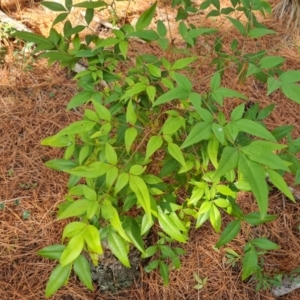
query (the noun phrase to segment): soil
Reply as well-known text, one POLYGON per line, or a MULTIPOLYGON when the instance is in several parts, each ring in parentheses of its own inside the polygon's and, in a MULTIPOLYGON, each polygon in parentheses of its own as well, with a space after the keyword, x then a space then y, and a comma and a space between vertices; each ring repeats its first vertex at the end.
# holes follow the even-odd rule
MULTIPOLYGON (((14 52, 20 47, 11 40, 5 40, 8 52, 0 64, 0 223, 0 245, 0 298, 4 300, 45 300, 44 291, 49 275, 56 263, 40 257, 36 254, 38 250, 51 244, 59 243, 64 222, 56 220, 56 207, 63 199, 66 191, 67 175, 47 169, 43 164, 46 160, 61 156, 61 150, 40 146, 40 140, 54 134, 75 120, 81 118, 77 111, 66 112, 67 103, 77 91, 76 82, 71 79, 67 71, 56 65, 48 66, 46 60, 35 60, 18 56, 14 52)), ((208 224, 204 224, 199 230, 193 230, 189 241, 184 247, 187 253, 182 258, 182 268, 171 273, 170 284, 165 288, 158 273, 154 272, 149 274, 140 269, 141 278, 131 287, 112 294, 88 290, 72 275, 69 283, 55 294, 52 299, 70 300, 165 299, 183 300, 210 299, 242 299, 275 299, 270 291, 255 292, 256 283, 251 279, 245 282, 241 282, 241 267, 238 262, 234 267, 226 262, 224 249, 217 251, 213 248, 219 237, 208 224), (207 284, 200 290, 195 289, 194 273, 207 280, 207 284)), ((281 246, 280 250, 268 253, 265 257, 265 271, 272 275, 278 272, 289 273, 300 265, 300 200, 293 204, 275 189, 270 196, 270 205, 269 214, 278 214, 278 220, 257 228, 244 224, 240 234, 229 246, 241 255, 245 243, 248 239, 265 236, 281 246)), ((225 74, 223 86, 235 89, 249 96, 251 101, 259 103, 260 108, 275 103, 276 109, 267 120, 267 126, 271 129, 279 125, 290 124, 294 125, 293 138, 300 137, 300 112, 299 105, 287 99, 279 92, 266 97, 266 88, 251 78, 239 84, 237 70, 231 67, 225 74)), ((297 47, 297 41, 287 37, 281 25, 268 17, 265 23, 270 27, 279 31, 278 35, 255 40, 245 40, 245 51, 254 52, 260 49, 266 49, 270 55, 280 55, 286 58, 285 69, 300 69, 299 53, 297 47)), ((47 35, 52 22, 55 16, 32 0, 1 0, 1 7, 9 16, 21 21, 35 32, 47 35)), ((212 26, 220 28, 225 49, 229 49, 229 42, 235 37, 239 37, 236 31, 222 21, 206 19, 203 15, 196 15, 191 17, 194 23, 205 27, 212 26)), ((144 0, 135 0, 128 6, 128 2, 116 2, 126 22, 134 21, 151 3, 144 0)), ((195 90, 202 92, 207 89, 212 68, 204 63, 193 71, 193 82, 195 90)), ((197 54, 204 59, 210 54, 214 41, 206 37, 197 44, 197 54)), ((249 194, 240 194, 238 202, 246 213, 257 209, 254 199, 249 194)), ((130 56, 142 51, 162 55, 157 47, 133 42, 130 51, 130 56)), ((170 21, 174 20, 174 12, 167 4, 159 3, 161 14, 169 14, 170 21)), ((300 299, 300 289, 279 298, 286 300, 300 299)), ((232 99, 225 103, 228 114, 239 101, 232 99)), ((172 33, 174 43, 181 44, 180 38, 172 33)), ((289 185, 293 186, 293 177, 286 177, 289 185)), ((98 14, 99 18, 108 19, 106 14, 98 14)), ((78 20, 81 12, 75 13, 74 20, 78 20)), ((180 55, 173 54, 173 60, 180 55)), ((300 187, 294 187, 297 193, 300 187)), ((230 220, 225 219, 224 224, 230 220)))

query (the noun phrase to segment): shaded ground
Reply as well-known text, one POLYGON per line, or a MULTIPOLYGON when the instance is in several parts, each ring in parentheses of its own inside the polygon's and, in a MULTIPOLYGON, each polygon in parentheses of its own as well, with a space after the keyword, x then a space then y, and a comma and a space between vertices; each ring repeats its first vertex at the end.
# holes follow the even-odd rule
MULTIPOLYGON (((44 300, 44 289, 49 275, 53 267, 53 263, 37 256, 35 252, 48 245, 60 242, 62 222, 55 222, 57 204, 62 201, 66 188, 67 176, 47 169, 43 164, 45 160, 60 156, 59 150, 40 146, 40 140, 55 133, 62 128, 80 117, 76 112, 66 112, 65 108, 69 100, 76 92, 76 83, 69 79, 68 73, 55 65, 49 68, 46 61, 33 62, 30 66, 28 60, 17 61, 12 50, 0 67, 0 202, 6 206, 0 210, 0 298, 4 300, 44 300)), ((219 237, 207 223, 197 231, 193 231, 189 242, 185 247, 187 254, 182 257, 182 270, 171 272, 170 286, 164 287, 158 274, 154 273, 147 274, 142 271, 142 279, 133 288, 113 295, 104 295, 86 290, 73 276, 69 285, 60 290, 53 298, 63 300, 130 299, 134 300, 143 299, 181 299, 185 300, 208 299, 274 299, 270 292, 264 291, 258 293, 254 292, 256 284, 252 281, 241 282, 241 269, 238 263, 234 268, 226 263, 224 249, 218 252, 212 249, 219 237), (194 272, 202 278, 208 277, 208 284, 199 291, 193 288, 196 283, 193 277, 194 272)), ((293 204, 275 190, 270 197, 270 213, 280 215, 276 221, 257 228, 244 224, 241 233, 229 246, 240 254, 247 239, 265 236, 282 246, 280 250, 265 256, 265 269, 273 275, 276 271, 289 272, 300 265, 300 203, 293 204)), ((279 92, 266 97, 266 88, 251 78, 242 84, 237 82, 237 71, 233 68, 228 70, 222 84, 240 91, 249 96, 251 101, 258 102, 261 107, 275 102, 276 109, 267 121, 267 126, 271 128, 283 124, 295 124, 294 137, 300 137, 300 106, 287 99, 279 92)), ((300 69, 299 55, 294 43, 282 43, 282 35, 246 42, 246 50, 254 52, 260 49, 269 49, 270 55, 283 55, 287 60, 285 68, 300 69)), ((39 31, 46 32, 53 17, 31 2, 20 9, 10 8, 11 15, 22 20, 34 30, 39 27, 39 31)), ((207 87, 209 75, 213 71, 204 62, 210 51, 208 45, 212 46, 214 42, 208 39, 199 43, 197 54, 201 57, 204 63, 194 69, 194 88, 198 91, 204 91, 207 87)), ((240 194, 239 202, 245 212, 256 209, 255 202, 247 194, 240 194)), ((134 43, 131 50, 132 55, 137 52, 145 51, 159 53, 158 48, 134 43)), ((237 32, 226 29, 224 40, 224 48, 237 32)), ((299 290, 280 298, 287 300, 295 300, 300 298, 299 290)), ((231 99, 226 106, 229 113, 238 102, 231 99)), ((210 23, 202 18, 194 16, 195 22, 210 23)), ((131 8, 131 20, 135 17, 134 8, 131 8)), ((288 178, 291 185, 293 178, 288 178)))

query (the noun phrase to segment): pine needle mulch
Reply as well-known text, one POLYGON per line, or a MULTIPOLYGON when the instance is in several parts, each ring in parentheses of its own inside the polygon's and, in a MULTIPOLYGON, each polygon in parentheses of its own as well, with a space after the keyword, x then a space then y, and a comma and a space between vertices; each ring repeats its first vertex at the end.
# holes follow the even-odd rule
MULTIPOLYGON (((40 140, 55 133, 72 122, 80 118, 80 113, 76 111, 66 112, 67 103, 76 92, 76 83, 71 80, 66 71, 55 65, 48 67, 45 60, 33 62, 31 70, 29 61, 16 62, 11 55, 0 68, 0 201, 1 205, 0 216, 0 255, 0 298, 4 300, 45 300, 44 291, 49 275, 55 263, 37 256, 37 251, 50 244, 60 243, 61 234, 64 222, 56 222, 56 208, 58 203, 62 201, 66 190, 67 176, 61 173, 49 170, 42 164, 46 161, 61 156, 61 150, 40 146, 40 140)), ((256 283, 252 280, 241 282, 241 267, 239 263, 233 267, 226 262, 224 249, 217 251, 212 249, 219 237, 211 228, 210 224, 206 224, 198 230, 193 230, 189 241, 184 247, 187 253, 182 258, 182 268, 171 273, 170 286, 164 287, 158 273, 153 272, 148 274, 141 269, 141 279, 131 289, 112 294, 102 294, 89 291, 72 275, 69 284, 60 290, 52 299, 68 300, 129 299, 133 300, 172 299, 194 300, 201 299, 213 300, 218 299, 230 300, 237 299, 275 299, 269 291, 255 292, 256 283), (195 289, 194 273, 208 280, 206 286, 199 291, 195 289)), ((277 221, 258 227, 254 227, 244 224, 240 234, 229 246, 238 253, 242 254, 243 245, 250 239, 264 236, 279 244, 281 249, 265 255, 265 269, 270 275, 280 272, 287 273, 300 266, 300 200, 293 204, 275 189, 271 192, 269 213, 278 215, 277 221)), ((295 125, 293 138, 300 137, 300 112, 299 105, 287 99, 279 92, 266 97, 266 88, 251 78, 243 82, 238 82, 238 73, 233 67, 226 71, 223 85, 240 91, 249 96, 251 101, 258 102, 261 108, 274 102, 276 108, 267 121, 268 129, 285 124, 295 125)), ((286 59, 285 68, 300 69, 299 56, 295 46, 282 43, 282 35, 275 37, 267 37, 258 41, 248 41, 245 47, 253 52, 260 48, 269 49, 270 55, 283 55, 286 59)), ((209 83, 207 77, 213 70, 204 64, 194 70, 194 88, 199 91, 205 90, 209 83)), ((246 213, 257 209, 255 201, 250 195, 242 193, 237 200, 246 213)), ((286 300, 295 300, 300 298, 300 291, 297 290, 280 298, 286 300)), ((232 30, 228 30, 224 43, 224 48, 229 47, 229 42, 236 33, 232 30)), ((145 45, 135 44, 135 51, 158 51, 145 45)), ((225 103, 228 114, 239 101, 234 99, 225 103)), ((199 54, 205 57, 207 49, 202 42, 199 48, 199 54)), ((208 39, 206 43, 212 47, 213 41, 208 39)), ((223 226, 231 220, 225 217, 223 226)), ((289 184, 292 185, 292 178, 288 177, 289 184)))

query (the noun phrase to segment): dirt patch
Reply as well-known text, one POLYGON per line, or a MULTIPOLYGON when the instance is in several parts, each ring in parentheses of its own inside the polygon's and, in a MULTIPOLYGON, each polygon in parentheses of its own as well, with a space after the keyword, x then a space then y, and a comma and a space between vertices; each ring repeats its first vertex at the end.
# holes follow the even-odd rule
MULTIPOLYGON (((66 191, 67 176, 58 172, 52 171, 43 166, 43 162, 61 155, 60 150, 40 146, 41 139, 57 132, 63 127, 80 118, 78 112, 66 112, 67 103, 77 90, 76 83, 69 79, 67 72, 56 65, 49 68, 44 60, 28 64, 29 68, 24 68, 24 64, 16 63, 13 55, 0 68, 0 202, 5 205, 0 211, 0 231, 1 235, 0 248, 1 257, 0 266, 0 291, 1 299, 25 300, 44 299, 44 291, 53 263, 36 255, 38 250, 50 244, 59 243, 64 222, 56 222, 56 206, 61 202, 66 191)), ((58 292, 52 299, 70 300, 123 299, 182 299, 186 300, 207 299, 266 299, 270 300, 275 298, 267 291, 255 292, 255 281, 242 282, 240 264, 233 267, 226 263, 224 250, 217 251, 212 249, 220 235, 215 234, 210 225, 206 224, 198 230, 193 230, 189 243, 185 246, 186 254, 182 258, 182 269, 171 273, 170 286, 164 287, 158 273, 153 272, 149 274, 142 271, 142 278, 133 288, 111 295, 88 291, 73 275, 69 284, 58 292), (207 285, 199 291, 195 289, 194 273, 208 280, 207 285)), ((265 256, 265 269, 271 274, 278 272, 289 272, 300 265, 300 203, 292 204, 275 190, 270 199, 270 213, 279 215, 277 221, 255 228, 244 224, 240 234, 231 244, 231 248, 240 254, 247 239, 265 236, 282 246, 280 250, 265 256)), ((237 70, 229 68, 222 83, 226 87, 233 88, 248 95, 251 101, 258 102, 261 108, 274 102, 277 108, 267 120, 267 126, 271 128, 285 124, 294 124, 293 137, 300 137, 299 105, 287 99, 279 92, 266 97, 266 88, 252 79, 239 83, 237 70)), ((299 55, 295 43, 282 43, 282 34, 275 37, 267 37, 258 41, 252 40, 245 44, 245 51, 255 52, 259 49, 267 49, 270 55, 281 55, 286 58, 285 69, 300 69, 299 55)), ((32 2, 28 5, 21 4, 15 9, 10 6, 9 12, 37 32, 47 33, 54 16, 32 2)), ((196 53, 200 57, 193 70, 193 82, 195 90, 202 92, 207 89, 212 69, 204 63, 209 54, 214 41, 208 38, 199 43, 196 53)), ((154 46, 133 43, 130 50, 131 56, 138 52, 145 51, 159 55, 159 49, 154 46)), ((255 201, 248 195, 241 195, 239 202, 246 213, 256 208, 255 201)), ((135 2, 128 14, 131 20, 137 17, 141 9, 148 6, 148 2, 140 0, 135 2)), ((223 40, 223 47, 229 49, 229 42, 237 35, 234 29, 226 28, 223 40)), ((280 298, 287 300, 295 300, 300 298, 299 290, 280 298)), ((225 102, 228 114, 239 101, 232 100, 225 102)), ((213 21, 194 16, 196 22, 209 26, 213 21)), ((169 53, 174 59, 177 55, 169 53)), ((291 177, 288 184, 292 184, 291 177)), ((215 25, 221 27, 222 23, 215 25)))

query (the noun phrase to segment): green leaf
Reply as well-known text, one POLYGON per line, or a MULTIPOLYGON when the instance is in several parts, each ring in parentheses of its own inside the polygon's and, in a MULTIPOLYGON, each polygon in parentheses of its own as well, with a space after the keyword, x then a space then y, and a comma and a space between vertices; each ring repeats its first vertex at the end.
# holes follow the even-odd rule
POLYGON ((72 222, 68 224, 64 228, 62 237, 63 241, 65 238, 70 238, 78 234, 86 228, 87 224, 86 224, 82 222, 72 222))
POLYGON ((216 33, 218 30, 214 28, 197 28, 195 29, 191 29, 185 37, 185 39, 191 39, 196 38, 202 35, 211 34, 216 33))
POLYGON ((216 206, 214 205, 211 206, 211 207, 209 216, 211 224, 216 232, 218 233, 220 231, 221 225, 221 216, 220 212, 216 206))
POLYGON ((292 125, 284 125, 276 128, 271 132, 272 134, 275 138, 278 141, 282 139, 288 135, 294 128, 294 126, 292 125))
POLYGON ((267 96, 268 96, 277 90, 281 87, 281 81, 274 77, 269 77, 267 83, 268 83, 268 87, 267 96))
POLYGON ((283 80, 281 84, 282 92, 283 92, 285 96, 294 101, 300 104, 300 85, 295 83, 291 83, 283 82, 283 80))
POLYGON ((116 209, 111 203, 109 200, 105 199, 102 204, 101 211, 102 216, 111 223, 112 227, 118 232, 123 239, 129 242, 130 242, 130 240, 126 234, 126 233, 123 228, 122 224, 120 220, 118 211, 116 209))
POLYGON ((60 258, 60 262, 62 266, 66 266, 71 263, 79 256, 83 249, 84 243, 84 237, 82 233, 72 237, 69 241, 69 242, 67 246, 63 252, 60 258))
MULTIPOLYGON (((63 52, 61 51, 53 51, 51 52, 45 52, 40 55, 39 54, 39 58, 49 58, 50 60, 64 62, 70 62, 74 61, 74 56, 63 52)), ((44 48, 44 44, 43 43, 43 48, 39 47, 39 50, 49 50, 47 47, 46 43, 44 48)))
POLYGON ((137 119, 136 113, 133 106, 132 101, 133 100, 129 100, 127 107, 126 114, 126 121, 131 124, 134 125, 136 123, 137 119))
POLYGON ((215 72, 211 79, 210 84, 210 88, 212 91, 216 90, 220 87, 221 81, 221 76, 219 72, 215 72))
POLYGON ((156 67, 155 65, 149 64, 147 67, 150 74, 155 77, 158 78, 162 77, 161 76, 161 72, 160 68, 156 67))
POLYGON ((186 167, 186 163, 182 152, 179 146, 173 143, 168 143, 168 151, 171 156, 176 160, 184 167, 186 167))
POLYGON ((165 286, 167 286, 169 283, 169 269, 168 267, 164 262, 160 261, 159 264, 159 271, 162 278, 165 286))
POLYGON ((250 245, 250 249, 245 253, 242 262, 242 280, 244 280, 246 279, 257 271, 258 267, 258 255, 256 250, 253 245, 250 245))
POLYGON ((265 238, 257 238, 253 240, 251 240, 251 242, 252 244, 259 248, 263 250, 277 250, 281 248, 275 243, 269 240, 265 238))
POLYGON ((88 225, 84 233, 84 239, 90 251, 95 253, 98 254, 102 254, 103 252, 103 251, 100 239, 100 235, 98 230, 95 226, 91 225, 88 225))
POLYGON ((88 8, 95 8, 106 7, 107 5, 107 3, 103 1, 97 1, 93 2, 87 1, 86 1, 72 5, 75 7, 88 8))
POLYGON ((160 20, 158 20, 157 23, 157 33, 158 33, 160 37, 165 37, 167 33, 167 29, 164 23, 160 20))
POLYGON ((198 123, 193 127, 185 140, 181 146, 181 148, 185 148, 201 141, 209 139, 211 136, 211 123, 205 122, 202 122, 198 123))
MULTIPOLYGON (((192 84, 190 80, 185 76, 179 73, 173 73, 173 76, 179 88, 183 88, 188 94, 190 94, 192 89, 192 84)), ((179 98, 180 100, 184 100, 189 96, 186 96, 182 99, 183 98, 179 98)))
POLYGON ((110 163, 112 165, 116 165, 118 161, 118 158, 116 152, 112 146, 108 143, 106 143, 105 146, 105 157, 109 164, 110 163))
POLYGON ((213 180, 219 178, 227 173, 232 170, 236 168, 238 164, 239 154, 238 150, 232 147, 228 147, 225 147, 223 151, 220 159, 218 168, 212 179, 213 180))
POLYGON ((112 166, 103 162, 98 161, 93 163, 88 166, 80 166, 73 168, 75 169, 66 170, 66 172, 80 177, 92 178, 96 178, 105 174, 112 166))
POLYGON ((158 249, 158 245, 153 245, 155 246, 151 246, 146 249, 145 254, 141 254, 143 255, 140 257, 144 258, 147 258, 152 256, 156 253, 158 249))
POLYGON ((155 41, 159 39, 159 35, 153 30, 140 30, 135 32, 129 33, 128 34, 129 37, 137 37, 143 40, 148 41, 155 41))
POLYGON ((267 169, 267 173, 273 185, 277 188, 292 201, 295 202, 295 199, 292 193, 282 176, 275 171, 270 169, 267 169))
POLYGON ((282 65, 285 60, 283 57, 277 56, 266 56, 261 59, 259 63, 259 67, 263 69, 271 69, 278 66, 282 65))
POLYGON ((139 82, 135 84, 127 89, 125 93, 121 98, 121 100, 124 99, 132 98, 134 96, 139 94, 144 91, 145 91, 146 87, 146 84, 142 82, 139 82))
POLYGON ((150 156, 162 146, 163 142, 163 140, 161 136, 152 136, 149 140, 147 144, 145 159, 149 159, 150 156))
POLYGON ((122 189, 123 188, 127 185, 129 181, 129 177, 128 173, 123 173, 119 175, 115 185, 115 188, 114 195, 118 194, 122 189))
POLYGON ((62 13, 58 15, 57 16, 54 21, 53 20, 52 26, 54 26, 59 23, 63 21, 68 17, 69 13, 62 13))
POLYGON ((106 176, 106 181, 105 183, 107 188, 110 189, 113 185, 117 179, 119 170, 118 169, 118 168, 114 166, 115 167, 113 167, 107 171, 106 176))
POLYGON ((127 244, 123 238, 113 231, 112 230, 108 232, 107 239, 110 248, 112 252, 120 261, 123 265, 129 268, 131 267, 130 264, 127 253, 128 253, 127 248, 129 249, 129 247, 127 247, 127 244))
POLYGON ((145 253, 144 243, 142 238, 141 231, 141 230, 138 224, 135 219, 127 217, 127 222, 124 224, 124 228, 127 235, 131 241, 136 247, 140 252, 145 253))
POLYGON ((170 90, 159 97, 154 102, 152 107, 169 102, 175 99, 178 99, 183 100, 187 98, 188 98, 189 92, 185 89, 182 87, 177 87, 175 88, 170 90))
POLYGON ((292 83, 299 82, 300 80, 300 70, 290 70, 281 74, 279 77, 281 81, 286 82, 292 83))
POLYGON ((63 245, 58 244, 54 244, 54 245, 49 246, 42 249, 37 252, 39 255, 45 257, 49 259, 55 260, 59 260, 63 251, 64 251, 66 247, 63 245))
POLYGON ((222 87, 219 87, 218 89, 214 91, 217 95, 218 94, 222 95, 222 97, 227 98, 238 98, 246 100, 249 99, 246 96, 241 93, 237 92, 237 91, 222 87))
POLYGON ((74 262, 74 271, 80 280, 88 289, 93 290, 93 287, 91 273, 90 265, 87 259, 82 255, 80 255, 74 262))
POLYGON ((60 265, 59 263, 51 273, 48 281, 46 286, 45 295, 48 299, 51 296, 59 289, 65 284, 66 284, 70 275, 71 269, 71 264, 64 266, 60 265))
POLYGON ((231 116, 230 117, 232 121, 237 121, 241 119, 242 118, 245 111, 245 104, 242 104, 238 106, 231 112, 231 116))
POLYGON ((13 34, 13 35, 18 37, 28 42, 31 42, 37 44, 37 45, 42 44, 46 45, 50 48, 47 49, 49 50, 53 49, 55 45, 48 39, 40 35, 29 32, 22 31, 18 31, 13 34))
POLYGON ((171 237, 176 240, 180 242, 185 243, 187 239, 187 237, 180 232, 177 226, 174 221, 170 218, 170 216, 166 214, 162 211, 160 207, 158 207, 158 221, 162 230, 168 234, 171 237))
POLYGON ((148 220, 152 220, 151 211, 152 213, 151 205, 150 196, 148 188, 146 184, 142 178, 138 176, 132 175, 130 175, 129 182, 131 190, 134 192, 137 198, 139 203, 143 208, 147 214, 148 220))
POLYGON ((247 159, 244 155, 240 154, 239 159, 238 167, 239 171, 243 174, 245 178, 250 185, 252 191, 257 201, 260 210, 261 218, 263 218, 266 216, 268 207, 268 187, 266 181, 266 173, 264 169, 258 164, 251 161, 247 159))
POLYGON ((257 38, 270 34, 276 34, 276 31, 265 28, 254 28, 249 31, 248 36, 252 38, 257 38))
POLYGON ((235 125, 238 126, 239 130, 249 134, 252 135, 262 138, 266 139, 267 140, 276 142, 276 140, 274 137, 264 126, 257 122, 251 120, 245 119, 241 119, 239 120, 234 122, 235 125))
POLYGON ((218 168, 218 157, 219 143, 218 139, 214 136, 209 140, 207 147, 207 153, 211 162, 216 169, 218 168))
POLYGON ((145 172, 146 166, 142 167, 144 166, 138 165, 134 165, 132 166, 131 167, 129 171, 130 174, 138 176, 142 174, 143 174, 144 170, 145 172))
POLYGON ((246 30, 244 26, 239 20, 229 17, 227 17, 237 30, 243 35, 247 34, 246 33, 246 30))
POLYGON ((56 159, 48 161, 45 164, 46 167, 59 171, 63 171, 71 169, 77 166, 78 165, 74 162, 69 160, 61 159, 56 159))
POLYGON ((80 199, 82 200, 77 200, 71 203, 58 217, 59 220, 67 218, 72 217, 80 216, 86 213, 87 207, 94 201, 92 201, 85 199, 80 199))
POLYGON ((93 94, 93 92, 89 91, 83 91, 78 93, 73 97, 72 98, 68 104, 67 109, 68 110, 70 110, 88 102, 89 102, 93 94))
POLYGON ((176 62, 172 65, 171 70, 177 70, 182 69, 184 68, 197 59, 199 58, 196 56, 194 57, 189 57, 180 59, 175 61, 176 62))
POLYGON ((156 10, 157 1, 152 6, 141 15, 138 20, 135 27, 136 27, 136 30, 142 30, 148 27, 150 24, 153 18, 154 14, 156 10))
POLYGON ((131 152, 130 151, 130 149, 137 136, 138 133, 136 128, 132 127, 127 129, 126 128, 125 135, 125 148, 127 153, 131 152))
POLYGON ((146 92, 148 96, 150 101, 153 103, 155 99, 156 93, 156 87, 154 86, 147 86, 146 88, 146 92))
POLYGON ((163 125, 163 129, 162 127, 163 133, 165 135, 172 135, 178 131, 181 126, 182 128, 185 124, 185 122, 183 118, 181 117, 169 117, 165 122, 163 125))
POLYGON ((92 102, 99 117, 103 120, 107 121, 111 121, 111 114, 109 110, 104 106, 95 100, 93 98, 92 102))
POLYGON ((97 123, 95 122, 84 120, 80 120, 82 121, 78 121, 74 122, 68 126, 57 133, 56 136, 61 136, 66 135, 77 134, 90 131, 95 125, 97 123))
POLYGON ((250 224, 255 226, 260 225, 265 223, 270 222, 278 218, 277 217, 276 215, 268 215, 268 214, 263 218, 261 218, 261 216, 259 212, 253 212, 244 216, 243 219, 250 224))
POLYGON ((259 112, 257 116, 257 120, 262 120, 266 118, 271 114, 275 107, 275 104, 270 104, 272 105, 269 105, 265 107, 259 112))
POLYGON ((234 239, 239 232, 241 228, 241 221, 239 220, 235 220, 231 222, 230 222, 223 231, 220 238, 217 243, 216 246, 218 248, 228 243, 233 239, 234 239))

